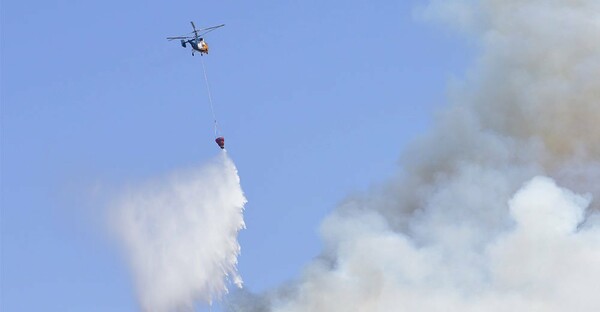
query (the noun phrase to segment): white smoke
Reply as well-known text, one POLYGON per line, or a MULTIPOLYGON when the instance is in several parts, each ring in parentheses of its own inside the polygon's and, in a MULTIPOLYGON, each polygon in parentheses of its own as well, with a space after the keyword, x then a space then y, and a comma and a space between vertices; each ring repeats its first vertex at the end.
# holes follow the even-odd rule
POLYGON ((237 272, 236 266, 240 248, 237 239, 238 230, 244 228, 243 207, 246 202, 235 166, 224 151, 217 159, 201 168, 174 173, 167 178, 129 191, 116 206, 113 222, 128 256, 135 279, 141 307, 145 311, 168 311, 191 310, 195 301, 200 300, 209 303, 226 293, 228 281, 235 283, 238 287, 242 287, 242 280, 237 272))
POLYGON ((583 311, 600 311, 600 206, 597 201, 600 194, 600 85, 600 0, 434 0, 418 12, 423 16, 449 22, 477 38, 482 52, 464 81, 451 89, 450 106, 438 116, 435 128, 414 144, 402 158, 402 173, 368 194, 348 199, 325 220, 321 229, 325 247, 320 257, 309 264, 298 281, 265 297, 271 304, 235 306, 232 310, 251 311, 583 311))
POLYGON ((290 312, 311 311, 557 311, 599 311, 600 303, 596 296, 600 288, 598 281, 600 277, 600 228, 577 231, 589 199, 557 187, 551 179, 536 176, 529 182, 510 200, 509 211, 515 222, 510 231, 489 242, 480 250, 461 244, 466 238, 455 231, 444 242, 421 246, 415 243, 409 236, 393 231, 380 216, 374 213, 361 213, 360 218, 335 214, 325 222, 325 239, 336 241, 337 259, 334 265, 321 260, 311 264, 290 300, 275 301, 273 310, 290 312), (453 257, 461 258, 461 262, 454 261, 453 257))

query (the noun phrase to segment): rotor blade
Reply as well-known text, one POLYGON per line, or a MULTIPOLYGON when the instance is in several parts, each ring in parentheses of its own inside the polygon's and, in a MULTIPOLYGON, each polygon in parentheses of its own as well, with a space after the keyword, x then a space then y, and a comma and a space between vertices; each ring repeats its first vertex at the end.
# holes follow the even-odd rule
POLYGON ((203 36, 208 33, 212 31, 216 30, 216 29, 221 27, 225 25, 223 24, 224 25, 215 26, 207 28, 202 29, 204 30, 206 30, 199 35, 199 36, 203 36))
POLYGON ((166 39, 170 40, 183 39, 191 39, 194 37, 190 37, 181 36, 177 37, 167 37, 166 39))
POLYGON ((193 21, 190 22, 194 30, 195 32, 196 30, 196 29, 195 25, 193 21))
POLYGON ((195 32, 199 31, 203 31, 207 30, 208 31, 201 34, 204 34, 215 29, 225 26, 225 24, 221 24, 223 25, 214 26, 205 28, 197 29, 194 31, 188 33, 188 35, 194 34, 195 32))
POLYGON ((225 26, 225 24, 222 24, 220 25, 209 27, 198 29, 198 31, 212 30, 218 28, 225 26))
POLYGON ((201 33, 200 36, 202 36, 208 33, 217 29, 219 27, 214 27, 216 28, 211 28, 201 33))
POLYGON ((199 36, 203 36, 208 33, 216 29, 211 29, 206 31, 205 31, 199 34, 199 36))

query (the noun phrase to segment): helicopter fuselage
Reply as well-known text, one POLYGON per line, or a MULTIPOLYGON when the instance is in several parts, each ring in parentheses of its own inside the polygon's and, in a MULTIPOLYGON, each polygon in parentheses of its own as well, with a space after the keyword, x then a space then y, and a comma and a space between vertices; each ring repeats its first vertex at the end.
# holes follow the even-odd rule
POLYGON ((181 40, 181 43, 182 47, 186 48, 188 43, 190 45, 192 49, 198 52, 203 53, 207 53, 207 51, 203 50, 202 49, 202 44, 194 39, 189 39, 191 40, 181 40))

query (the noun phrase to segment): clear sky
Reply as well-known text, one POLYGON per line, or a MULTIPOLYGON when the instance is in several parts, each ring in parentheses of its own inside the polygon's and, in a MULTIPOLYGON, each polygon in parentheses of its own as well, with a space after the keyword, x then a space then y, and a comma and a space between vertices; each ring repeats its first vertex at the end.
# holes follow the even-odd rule
POLYGON ((2 1, 1 5, 1 311, 129 311, 137 309, 133 285, 123 258, 108 234, 105 219, 107 202, 124 187, 204 162, 220 152, 213 141, 212 120, 199 57, 164 38, 189 32, 191 19, 200 27, 223 23, 227 25, 205 37, 212 50, 205 60, 216 112, 229 152, 237 166, 248 202, 245 214, 247 228, 239 236, 242 251, 238 267, 248 289, 259 293, 297 276, 304 264, 320 252, 318 228, 323 217, 348 195, 385 180, 397 167, 396 161, 406 144, 427 130, 436 109, 444 104, 446 85, 454 77, 461 77, 474 52, 467 42, 440 27, 416 20, 412 11, 424 1, 250 1, 201 3, 194 1, 171 3, 156 1, 2 1))

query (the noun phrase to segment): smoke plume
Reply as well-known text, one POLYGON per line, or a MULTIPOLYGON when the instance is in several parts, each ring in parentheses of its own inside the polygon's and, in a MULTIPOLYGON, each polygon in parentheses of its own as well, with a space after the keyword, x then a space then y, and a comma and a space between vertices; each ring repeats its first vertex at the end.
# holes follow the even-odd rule
POLYGON ((217 159, 201 168, 174 173, 167 178, 132 190, 123 196, 117 207, 114 218, 114 224, 128 256, 136 284, 141 307, 145 311, 169 311, 192 310, 195 301, 200 300, 209 303, 227 293, 227 285, 229 281, 241 287, 242 281, 236 270, 237 259, 240 249, 237 239, 238 230, 244 228, 243 207, 246 201, 240 186, 240 181, 234 164, 224 152, 217 159))
POLYGON ((476 38, 482 52, 463 81, 452 86, 449 97, 450 105, 437 116, 436 127, 415 142, 401 158, 401 171, 397 176, 367 193, 347 199, 322 224, 321 231, 325 247, 320 256, 309 264, 296 282, 272 291, 257 300, 244 300, 232 303, 232 310, 239 311, 515 311, 600 311, 600 216, 600 54, 600 0, 432 0, 428 6, 417 10, 421 17, 443 21, 476 38))

